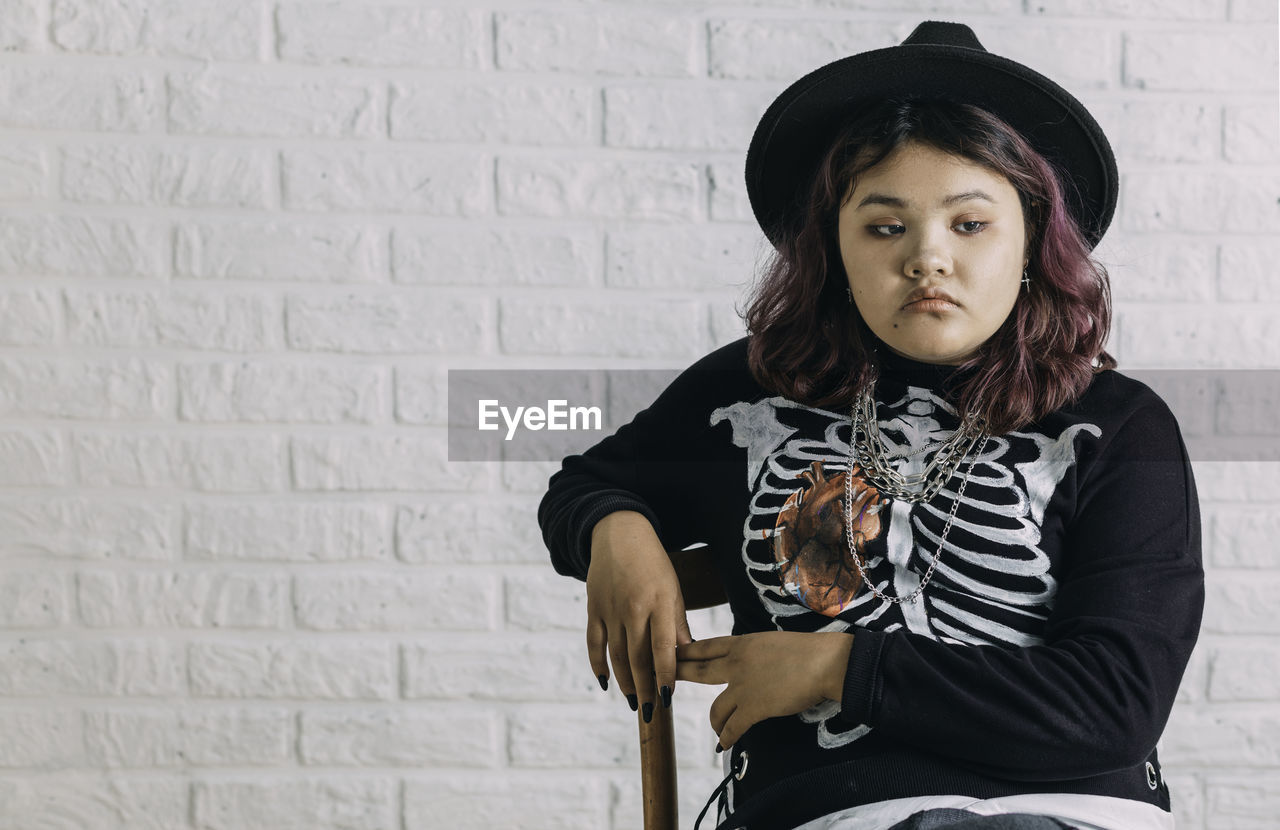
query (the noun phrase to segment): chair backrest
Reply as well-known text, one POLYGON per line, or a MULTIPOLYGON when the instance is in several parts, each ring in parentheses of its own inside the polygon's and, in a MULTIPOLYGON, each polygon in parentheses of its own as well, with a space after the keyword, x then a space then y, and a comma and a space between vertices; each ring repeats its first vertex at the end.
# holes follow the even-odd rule
MULTIPOLYGON (((672 709, 655 705, 649 724, 638 714, 644 830, 678 830, 678 799, 672 709)), ((687 610, 697 610, 725 603, 727 599, 723 585, 716 571, 713 553, 709 547, 702 546, 669 553, 679 581, 687 610)))

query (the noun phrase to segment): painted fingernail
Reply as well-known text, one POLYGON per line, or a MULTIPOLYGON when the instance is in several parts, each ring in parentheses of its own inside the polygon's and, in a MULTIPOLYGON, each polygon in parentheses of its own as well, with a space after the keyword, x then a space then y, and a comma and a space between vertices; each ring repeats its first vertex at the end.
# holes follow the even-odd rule
POLYGON ((643 707, 643 718, 646 723, 650 723, 652 718, 653 710, 653 702, 646 702, 643 707))
POLYGON ((663 685, 660 690, 660 693, 664 707, 669 709, 671 706, 671 701, 673 690, 668 686, 663 685))
POLYGON ((715 752, 718 754, 723 752, 724 751, 722 747, 721 747, 719 743, 718 742, 715 746, 715 752))
POLYGON ((598 681, 602 690, 607 691, 608 687, 608 680, 606 675, 601 674, 597 676, 598 681))
POLYGON ((638 707, 637 696, 634 694, 630 694, 625 696, 629 705, 633 712, 637 711, 638 707))

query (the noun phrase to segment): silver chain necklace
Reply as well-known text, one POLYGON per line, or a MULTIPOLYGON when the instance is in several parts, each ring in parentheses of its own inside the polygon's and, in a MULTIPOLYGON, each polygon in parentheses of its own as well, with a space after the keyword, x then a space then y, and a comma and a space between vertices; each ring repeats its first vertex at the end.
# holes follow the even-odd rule
MULTIPOLYGON (((967 417, 962 425, 947 441, 925 449, 937 448, 939 452, 923 473, 904 477, 889 464, 891 456, 885 453, 880 437, 875 403, 869 390, 874 384, 874 379, 864 388, 851 412, 851 431, 848 462, 845 478, 845 505, 846 543, 863 582, 874 595, 883 601, 898 604, 908 601, 916 603, 933 574, 962 496, 977 459, 982 454, 990 437, 983 428, 985 424, 976 418, 967 417), (931 499, 952 475, 980 437, 982 443, 970 461, 952 505, 936 551, 918 587, 908 597, 892 596, 881 592, 872 582, 854 543, 853 508, 853 468, 858 465, 881 493, 889 495, 886 504, 897 498, 914 504, 931 499), (917 492, 909 489, 922 481, 926 485, 917 492)), ((925 450, 920 450, 900 457, 909 458, 925 450)))

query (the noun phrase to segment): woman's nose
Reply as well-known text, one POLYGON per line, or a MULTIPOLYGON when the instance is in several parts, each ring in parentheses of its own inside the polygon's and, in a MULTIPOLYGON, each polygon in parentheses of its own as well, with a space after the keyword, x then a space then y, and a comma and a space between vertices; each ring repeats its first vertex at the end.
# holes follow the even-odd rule
POLYGON ((953 266, 951 255, 943 240, 935 238, 931 235, 922 235, 915 246, 908 254, 903 267, 906 276, 918 278, 933 274, 945 276, 950 274, 953 266))

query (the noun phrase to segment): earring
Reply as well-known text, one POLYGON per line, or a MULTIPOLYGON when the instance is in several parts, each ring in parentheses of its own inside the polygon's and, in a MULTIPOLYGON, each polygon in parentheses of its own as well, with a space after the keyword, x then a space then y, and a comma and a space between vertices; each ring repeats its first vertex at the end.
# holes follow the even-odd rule
POLYGON ((851 289, 847 287, 846 291, 848 302, 851 306, 853 303, 853 299, 851 289))
POLYGON ((1029 291, 1030 279, 1029 281, 1027 270, 1028 269, 1024 268, 1023 276, 1021 281, 1023 286, 1029 291))

